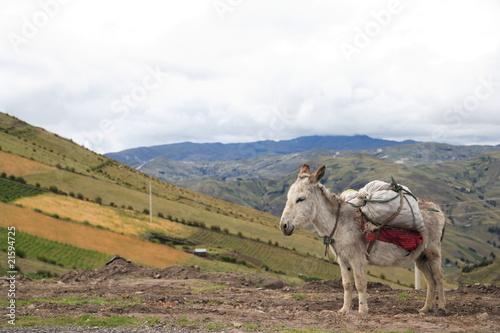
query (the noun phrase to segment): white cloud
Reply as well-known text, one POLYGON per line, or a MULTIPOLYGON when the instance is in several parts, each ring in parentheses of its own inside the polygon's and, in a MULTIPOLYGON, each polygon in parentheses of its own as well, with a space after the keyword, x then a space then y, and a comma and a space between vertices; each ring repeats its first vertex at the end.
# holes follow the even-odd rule
POLYGON ((340 1, 218 1, 233 6, 220 17, 211 0, 171 1, 87 1, 83 2, 55 0, 13 2, 0 0, 0 28, 4 38, 0 39, 0 105, 8 113, 90 146, 98 152, 114 151, 132 147, 184 141, 236 142, 269 139, 277 140, 312 134, 365 134, 382 138, 444 141, 454 143, 499 143, 500 68, 498 64, 500 35, 500 4, 496 1, 417 1, 370 1, 351 3, 340 1), (355 52, 346 57, 341 45, 350 44, 355 52), (488 89, 479 87, 488 77, 492 83, 488 89), (12 46, 13 35, 19 36, 23 42, 12 46), (152 70, 160 73, 157 82, 150 78, 152 70))

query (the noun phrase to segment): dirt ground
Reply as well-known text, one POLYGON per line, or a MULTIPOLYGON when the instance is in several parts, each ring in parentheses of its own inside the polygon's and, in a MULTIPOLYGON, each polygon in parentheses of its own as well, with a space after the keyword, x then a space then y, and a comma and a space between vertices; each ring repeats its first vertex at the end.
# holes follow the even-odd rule
POLYGON ((292 329, 346 330, 356 332, 391 331, 442 332, 500 332, 500 287, 488 285, 463 286, 446 292, 448 315, 443 317, 436 314, 420 315, 417 310, 423 306, 426 291, 408 291, 394 290, 384 284, 368 283, 370 315, 360 316, 354 311, 349 314, 339 314, 343 299, 341 281, 312 281, 298 287, 283 286, 280 280, 235 273, 208 273, 200 271, 198 267, 171 267, 164 269, 142 268, 119 257, 99 270, 73 271, 61 277, 59 281, 32 281, 26 278, 18 281, 18 299, 68 297, 72 296, 87 297, 102 296, 109 300, 126 298, 137 301, 134 305, 83 304, 77 305, 48 302, 35 303, 17 308, 17 316, 55 317, 62 315, 79 316, 85 314, 93 314, 97 316, 110 316, 157 317, 166 331, 173 329, 178 330, 183 324, 196 322, 201 324, 195 331, 208 331, 208 323, 216 323, 226 331, 274 331, 292 329))

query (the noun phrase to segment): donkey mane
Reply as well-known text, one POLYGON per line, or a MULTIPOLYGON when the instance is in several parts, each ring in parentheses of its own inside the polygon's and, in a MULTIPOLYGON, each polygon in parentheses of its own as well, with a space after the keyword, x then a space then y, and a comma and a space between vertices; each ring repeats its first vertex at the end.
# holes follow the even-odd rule
POLYGON ((323 185, 324 184, 318 183, 318 186, 321 190, 325 197, 332 205, 336 206, 340 205, 343 201, 341 200, 339 196, 332 192, 323 185))

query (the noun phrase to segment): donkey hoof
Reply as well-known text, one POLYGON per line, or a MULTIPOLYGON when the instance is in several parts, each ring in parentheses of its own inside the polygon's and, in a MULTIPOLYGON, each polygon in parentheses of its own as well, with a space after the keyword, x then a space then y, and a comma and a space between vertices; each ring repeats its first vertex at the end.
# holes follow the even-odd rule
POLYGON ((419 311, 419 314, 422 315, 428 314, 428 313, 432 311, 432 309, 431 308, 423 307, 425 308, 421 308, 419 311))
POLYGON ((447 314, 445 309, 438 309, 437 312, 437 316, 446 316, 447 314))
POLYGON ((346 308, 342 308, 337 312, 341 314, 346 314, 350 312, 350 309, 346 308))

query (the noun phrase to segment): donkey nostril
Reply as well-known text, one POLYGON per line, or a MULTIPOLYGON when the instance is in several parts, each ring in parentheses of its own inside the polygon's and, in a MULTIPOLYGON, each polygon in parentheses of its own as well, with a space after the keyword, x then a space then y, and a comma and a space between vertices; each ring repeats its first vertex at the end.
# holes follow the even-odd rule
POLYGON ((285 224, 287 223, 283 224, 283 229, 286 230, 287 228, 287 224, 285 224))

